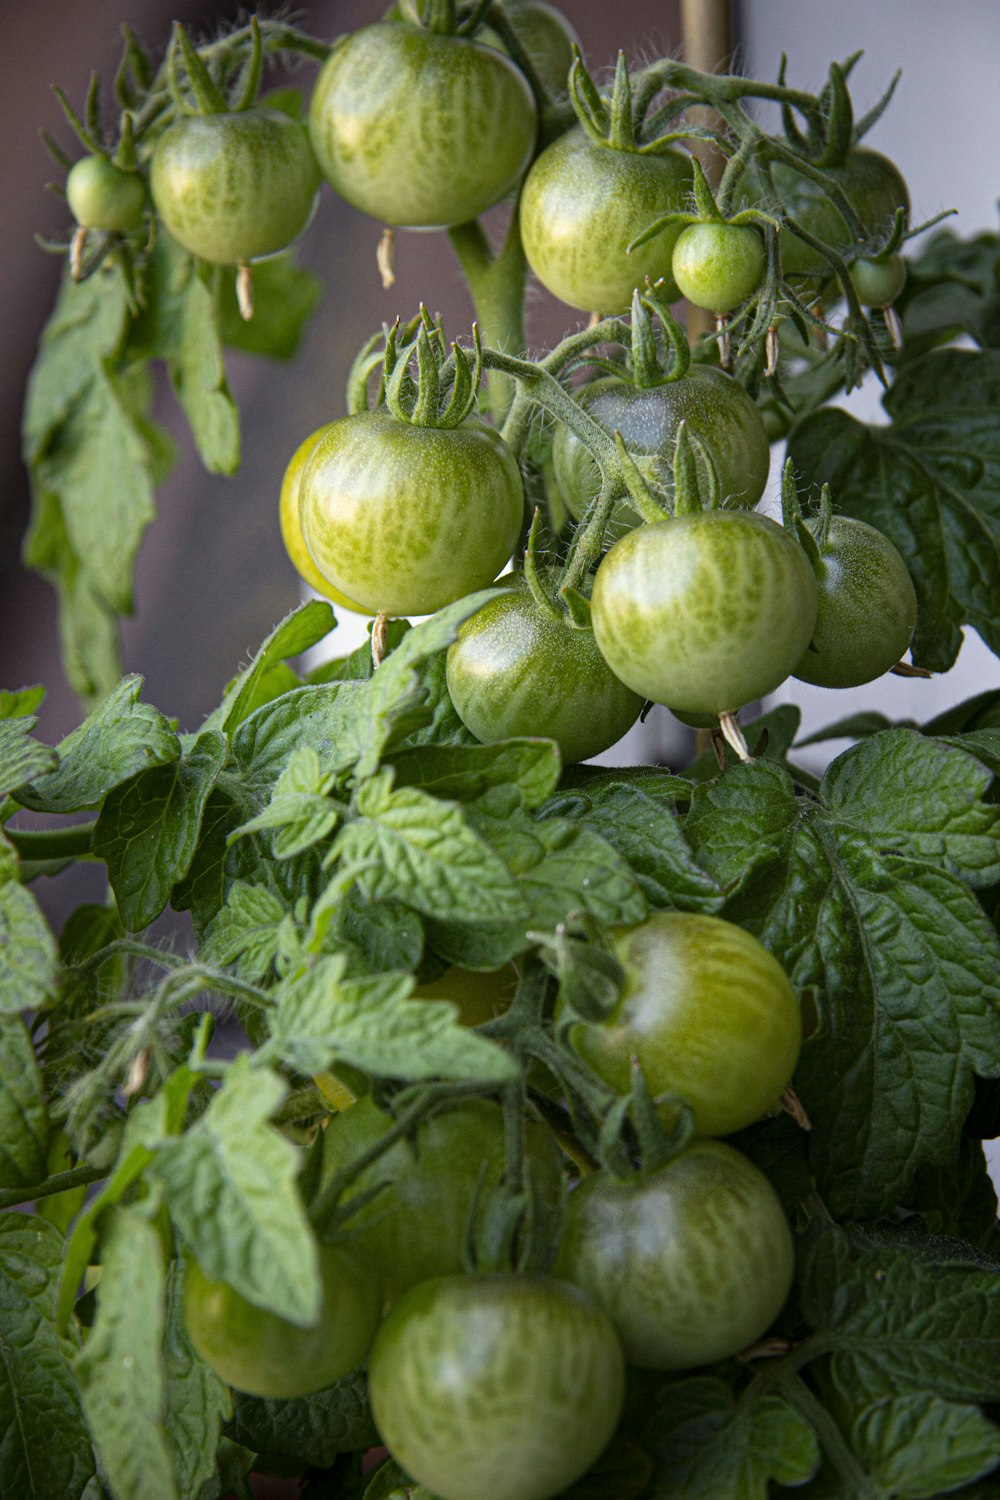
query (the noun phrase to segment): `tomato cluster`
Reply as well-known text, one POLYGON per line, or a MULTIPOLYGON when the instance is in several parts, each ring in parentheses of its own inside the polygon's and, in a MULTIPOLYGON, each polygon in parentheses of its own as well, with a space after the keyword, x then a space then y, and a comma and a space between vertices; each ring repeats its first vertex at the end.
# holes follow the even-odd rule
MULTIPOLYGON (((913 588, 899 553, 872 528, 833 514, 830 496, 808 517, 786 472, 783 526, 757 512, 771 458, 759 406, 764 359, 742 380, 728 370, 723 344, 707 341, 693 364, 667 305, 680 294, 717 316, 769 321, 782 296, 801 313, 813 281, 838 273, 849 306, 890 307, 905 277, 894 243, 906 188, 886 159, 853 144, 821 169, 751 158, 715 198, 675 131, 647 124, 652 89, 633 91, 622 61, 612 91, 600 96, 551 6, 514 0, 498 33, 465 34, 455 7, 412 4, 338 41, 322 69, 310 105, 308 139, 299 121, 250 103, 224 108, 187 58, 201 113, 181 117, 161 135, 152 164, 152 201, 169 232, 202 259, 243 264, 289 244, 309 218, 318 169, 345 200, 388 226, 457 229, 513 192, 513 227, 535 276, 570 307, 603 316, 590 344, 578 333, 540 364, 491 347, 450 345, 425 311, 406 329, 386 329, 355 367, 350 410, 303 439, 287 466, 280 501, 282 538, 303 579, 342 607, 382 617, 428 613, 496 582, 496 594, 461 626, 445 660, 448 694, 467 731, 484 744, 529 734, 555 740, 565 763, 588 759, 617 741, 649 699, 722 731, 745 754, 733 715, 793 675, 832 687, 858 684, 890 668, 907 649, 916 622, 913 588), (483 365, 510 383, 476 402, 483 365), (577 122, 556 106, 561 76, 577 122)), ((576 1481, 597 1460, 620 1420, 627 1363, 669 1372, 726 1360, 764 1335, 781 1313, 793 1277, 794 1237, 769 1180, 724 1137, 777 1110, 790 1087, 803 1035, 797 997, 780 965, 748 931, 715 917, 662 911, 607 940, 624 982, 611 1008, 584 1014, 564 995, 545 1003, 546 1038, 611 1111, 636 1090, 654 1105, 621 1159, 562 1154, 579 1103, 557 1069, 524 1064, 527 1116, 512 1130, 509 1098, 464 1098, 400 1129, 389 1098, 367 1094, 326 1124, 319 1195, 339 1192, 339 1217, 320 1251, 323 1300, 318 1320, 299 1329, 189 1268, 184 1304, 194 1346, 229 1384, 265 1397, 319 1390, 366 1358, 373 1417, 395 1460, 443 1500, 545 1500, 576 1481), (497 1255, 494 1208, 514 1181, 521 1214, 497 1255), (680 1113, 693 1135, 653 1158, 649 1130, 663 1137, 680 1113)), ((428 993, 459 1000, 465 1024, 491 1024, 506 1003, 454 971, 428 993)))

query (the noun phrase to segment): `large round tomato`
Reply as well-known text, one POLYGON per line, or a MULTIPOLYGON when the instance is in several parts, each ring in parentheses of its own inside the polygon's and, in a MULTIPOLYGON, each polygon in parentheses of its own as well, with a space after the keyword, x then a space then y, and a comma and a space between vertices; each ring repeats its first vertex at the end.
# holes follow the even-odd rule
POLYGON ((441 227, 469 221, 500 200, 517 182, 527 166, 535 143, 536 117, 533 97, 524 76, 505 55, 476 41, 433 33, 405 22, 381 22, 359 29, 336 44, 317 80, 310 107, 310 132, 321 169, 335 190, 352 205, 384 223, 412 227, 441 227))
POLYGON ((674 247, 672 262, 673 276, 679 291, 692 304, 721 316, 734 309, 760 286, 766 267, 766 255, 763 237, 755 226, 713 222, 691 224, 681 232, 674 247))
POLYGON ((183 1307, 186 1330, 194 1349, 223 1381, 239 1390, 265 1398, 292 1399, 323 1389, 356 1367, 366 1356, 376 1331, 381 1304, 378 1284, 370 1268, 346 1249, 321 1244, 319 1258, 323 1300, 317 1322, 308 1328, 293 1324, 251 1303, 225 1283, 209 1279, 194 1260, 189 1261, 184 1278, 183 1307))
POLYGON ((538 605, 522 577, 510 591, 491 600, 465 623, 447 655, 447 686, 460 719, 484 744, 521 735, 555 738, 566 764, 585 760, 612 745, 636 722, 643 700, 617 678, 605 662, 590 630, 574 626, 567 615, 554 615, 538 605))
MULTIPOLYGON (((843 190, 866 230, 865 240, 877 240, 891 228, 896 209, 901 206, 909 213, 910 203, 907 186, 895 165, 886 157, 868 147, 853 147, 842 165, 823 169, 843 190)), ((822 186, 785 163, 771 164, 771 176, 782 208, 818 238, 839 250, 845 250, 855 242, 847 223, 822 186)), ((780 236, 782 270, 787 277, 829 272, 829 262, 792 232, 785 229, 780 236)), ((734 199, 737 207, 775 208, 773 197, 755 168, 750 168, 740 182, 734 199)))
POLYGON ((523 519, 523 491, 517 463, 500 437, 477 420, 449 430, 413 426, 380 408, 336 420, 318 441, 302 472, 298 513, 307 548, 320 573, 361 608, 393 615, 426 614, 493 581, 511 555, 523 519))
POLYGON ((124 233, 136 228, 142 220, 146 202, 146 190, 143 180, 137 173, 124 171, 103 155, 89 155, 76 162, 70 170, 66 184, 67 202, 77 221, 82 227, 111 232, 124 233))
POLYGON ((678 296, 671 275, 672 248, 683 226, 670 227, 630 255, 627 247, 652 221, 668 211, 685 209, 693 180, 689 158, 674 150, 646 154, 599 145, 579 126, 558 139, 537 158, 525 182, 521 200, 520 223, 525 252, 532 270, 553 294, 573 307, 612 315, 629 309, 635 287, 664 278, 663 296, 670 301, 678 296))
POLYGON ((792 1236, 780 1202, 764 1174, 742 1154, 720 1141, 696 1141, 658 1172, 621 1180, 596 1171, 572 1192, 556 1267, 556 1273, 584 1289, 612 1320, 630 1364, 661 1370, 685 1369, 727 1358, 754 1342, 768 1329, 789 1295, 794 1267, 792 1236))
POLYGON ((299 495, 302 472, 318 441, 328 431, 330 424, 326 424, 308 436, 296 449, 285 471, 280 491, 279 520, 282 538, 290 560, 305 583, 311 588, 342 607, 357 613, 371 613, 355 603, 334 587, 318 570, 310 557, 303 538, 299 514, 299 495))
POLYGON ((608 1319, 577 1288, 548 1277, 491 1275, 439 1278, 415 1287, 382 1324, 369 1362, 369 1390, 375 1423, 390 1452, 412 1477, 445 1500, 542 1500, 560 1493, 594 1463, 615 1431, 624 1397, 624 1364, 618 1339, 608 1319))
POLYGON ((241 264, 282 251, 296 239, 308 223, 315 200, 320 175, 306 133, 296 121, 281 111, 259 106, 240 111, 180 117, 160 136, 153 154, 150 187, 156 210, 171 236, 192 253, 212 263, 241 264))
POLYGON ((610 1014, 600 1021, 574 1023, 569 1029, 569 1042, 594 1071, 612 1087, 624 1093, 629 1089, 632 1058, 638 1059, 651 1094, 677 1094, 691 1106, 697 1135, 719 1136, 742 1129, 776 1106, 794 1071, 801 1042, 801 1020, 797 998, 780 964, 750 933, 719 917, 662 911, 614 937, 614 950, 626 973, 622 994, 610 1014))
MULTIPOLYGON (((818 610, 812 640, 792 673, 801 680, 831 688, 848 688, 866 683, 888 671, 907 651, 916 625, 917 603, 914 587, 904 561, 892 542, 875 528, 849 517, 833 516, 821 545, 817 570, 818 610)), ((814 533, 820 530, 819 518, 810 518, 805 523, 814 533)))
MULTIPOLYGON (((770 450, 765 428, 755 405, 736 380, 714 367, 696 366, 685 377, 650 387, 638 387, 621 376, 605 376, 582 387, 577 397, 588 414, 609 433, 620 431, 629 451, 647 477, 671 493, 673 488, 673 453, 678 426, 685 420, 690 433, 704 444, 715 465, 722 497, 741 506, 754 507, 763 493, 769 472, 770 450)), ((600 490, 600 475, 596 461, 584 443, 564 425, 558 425, 553 444, 553 475, 570 512, 579 519, 600 490)), ((641 524, 639 516, 624 500, 613 513, 610 535, 617 538, 641 524)), ((708 478, 702 458, 696 454, 699 475, 706 490, 708 478)))
MULTIPOLYGON (((465 1243, 476 1206, 499 1182, 506 1162, 502 1109, 490 1100, 470 1100, 434 1116, 420 1126, 413 1139, 397 1142, 351 1184, 342 1200, 345 1204, 383 1184, 382 1190, 345 1222, 345 1234, 353 1250, 379 1275, 388 1304, 420 1281, 462 1270, 465 1243)), ((331 1120, 324 1142, 323 1182, 377 1143, 393 1123, 367 1098, 331 1120)), ((535 1195, 535 1208, 542 1218, 555 1214, 560 1198, 562 1179, 561 1155, 553 1134, 540 1122, 527 1123, 528 1168, 535 1195)))
POLYGON ((755 512, 717 509, 681 516, 633 530, 619 540, 599 565, 592 592, 592 622, 598 645, 614 673, 641 695, 685 713, 728 713, 773 691, 793 671, 810 644, 817 613, 817 583, 803 549, 784 528, 755 512))

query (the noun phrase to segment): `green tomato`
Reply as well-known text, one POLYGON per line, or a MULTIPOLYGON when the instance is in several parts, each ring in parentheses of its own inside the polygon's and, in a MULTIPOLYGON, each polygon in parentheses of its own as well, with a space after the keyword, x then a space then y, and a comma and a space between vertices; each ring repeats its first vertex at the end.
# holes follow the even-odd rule
POLYGON ((150 185, 155 208, 169 234, 194 255, 216 264, 245 264, 283 251, 302 233, 312 215, 320 175, 305 131, 295 120, 280 110, 258 106, 244 110, 183 117, 175 121, 159 139, 153 154, 150 185))
MULTIPOLYGON (((574 46, 579 44, 579 38, 570 23, 555 7, 540 0, 506 0, 504 11, 547 95, 556 98, 566 95, 568 90, 568 74, 573 61, 574 46)), ((506 50, 497 33, 487 26, 477 32, 477 40, 506 50)))
POLYGON ((679 236, 674 247, 672 262, 672 274, 679 291, 692 304, 721 316, 737 307, 760 286, 766 267, 766 254, 763 238, 759 230, 750 225, 708 222, 689 225, 679 236))
POLYGON ((420 1483, 445 1500, 545 1500, 560 1493, 595 1463, 615 1430, 624 1398, 624 1365, 618 1339, 608 1319, 577 1288, 548 1277, 499 1275, 439 1278, 415 1287, 382 1324, 369 1363, 369 1390, 375 1423, 392 1456, 420 1483))
MULTIPOLYGON (((890 230, 898 206, 909 212, 910 203, 907 185, 891 160, 868 147, 853 147, 842 165, 823 169, 842 188, 866 230, 865 238, 877 240, 890 230)), ((785 163, 771 163, 771 175, 782 209, 817 237, 841 252, 855 243, 847 223, 822 186, 785 163)), ((829 262, 790 230, 783 230, 779 238, 783 274, 790 277, 830 273, 829 262)), ((734 199, 734 208, 759 207, 766 211, 774 209, 773 195, 753 166, 741 178, 734 199)))
MULTIPOLYGON (((723 499, 751 508, 761 499, 768 477, 771 447, 755 404, 736 380, 715 367, 695 366, 685 378, 642 389, 620 376, 605 376, 584 386, 577 395, 582 407, 609 435, 618 430, 643 474, 669 493, 673 492, 673 457, 677 428, 685 420, 690 433, 704 444, 715 464, 723 499)), ((553 475, 571 514, 579 520, 600 491, 600 469, 588 448, 567 426, 558 425, 553 444, 553 475)), ((614 539, 642 524, 638 513, 623 499, 614 510, 609 534, 614 539)), ((702 459, 695 455, 700 479, 706 489, 708 477, 702 459)))
MULTIPOLYGON (((419 1127, 413 1139, 397 1142, 348 1186, 342 1201, 344 1205, 382 1185, 382 1190, 345 1221, 344 1232, 352 1249, 381 1279, 387 1305, 394 1303, 409 1288, 432 1277, 460 1272, 470 1225, 481 1225, 485 1195, 499 1183, 506 1162, 503 1113, 494 1101, 472 1099, 431 1117, 419 1127)), ((378 1142, 394 1123, 366 1097, 331 1121, 324 1140, 323 1183, 378 1142)), ((539 1122, 527 1122, 527 1165, 541 1222, 553 1221, 561 1197, 562 1157, 551 1130, 539 1122)))
POLYGON ((322 1304, 317 1322, 309 1328, 293 1324, 251 1303, 225 1283, 208 1278, 195 1260, 188 1263, 183 1287, 183 1312, 188 1336, 197 1353, 224 1382, 249 1394, 272 1399, 292 1399, 320 1391, 355 1368, 365 1357, 375 1336, 381 1304, 378 1284, 370 1268, 345 1248, 321 1244, 319 1251, 322 1304))
POLYGON ((681 1370, 726 1359, 755 1342, 768 1330, 788 1297, 794 1272, 794 1246, 785 1214, 771 1184, 752 1162, 724 1142, 696 1141, 661 1170, 619 1181, 601 1170, 587 1177, 571 1194, 555 1272, 583 1289, 612 1320, 630 1364, 657 1370, 681 1370))
POLYGON ((281 486, 279 508, 279 521, 282 538, 290 560, 304 582, 311 588, 341 607, 357 613, 368 614, 373 613, 355 603, 338 590, 318 571, 309 554, 303 537, 299 515, 299 494, 303 470, 319 439, 326 434, 332 424, 327 424, 309 435, 296 449, 286 469, 281 486))
MULTIPOLYGON (((860 521, 841 516, 832 517, 817 568, 818 614, 811 641, 792 674, 801 680, 829 688, 850 688, 876 679, 897 663, 907 651, 916 625, 917 603, 914 587, 904 561, 892 542, 876 529, 860 521)), ((821 529, 818 516, 805 521, 814 534, 821 529)))
POLYGON ((622 1094, 630 1088, 632 1058, 637 1058, 652 1095, 677 1094, 692 1108, 697 1135, 724 1136, 747 1126, 776 1106, 795 1069, 801 1042, 801 1018, 796 996, 780 964, 751 933, 717 917, 678 912, 658 912, 638 926, 617 933, 613 948, 626 973, 623 992, 609 1015, 601 1021, 573 1023, 568 1031, 571 1044, 597 1075, 622 1094))
POLYGON ((412 227, 443 227, 469 221, 503 198, 518 182, 529 162, 535 141, 536 115, 533 97, 524 76, 505 55, 476 41, 433 33, 405 22, 381 22, 359 29, 336 44, 317 80, 310 107, 310 132, 322 172, 341 198, 385 224, 412 227))
POLYGON ((573 626, 567 615, 550 613, 538 605, 521 577, 512 591, 493 598, 461 627, 458 640, 448 649, 446 671, 449 694, 462 722, 485 744, 517 736, 542 736, 556 740, 565 764, 586 760, 613 745, 636 722, 643 700, 616 678, 601 655, 591 631, 573 626))
POLYGON ((860 302, 868 307, 883 308, 891 306, 902 292, 906 279, 906 268, 902 257, 894 252, 882 259, 876 260, 860 257, 850 265, 850 275, 860 302))
POLYGON ((754 512, 718 509, 680 516, 631 531, 617 542, 598 567, 592 594, 592 623, 599 648, 615 674, 642 696, 685 713, 729 713, 773 691, 798 666, 811 640, 817 613, 817 584, 807 558, 797 541, 776 523, 754 512))
POLYGON ((67 176, 66 193, 69 206, 80 227, 110 232, 127 233, 136 228, 142 221, 146 203, 146 188, 138 173, 123 171, 104 156, 90 155, 75 163, 67 176))
POLYGON ((520 976, 514 964, 510 962, 497 971, 475 971, 451 965, 436 979, 417 986, 411 998, 431 1000, 448 1000, 458 1008, 460 1024, 469 1027, 476 1027, 495 1019, 509 1009, 514 999, 520 976))
POLYGON ((523 519, 523 491, 517 462, 500 437, 478 420, 449 430, 413 426, 380 408, 342 418, 330 425, 307 460, 300 482, 299 515, 307 550, 323 577, 362 608, 391 615, 426 614, 493 581, 512 553, 523 519))
POLYGON ((671 301, 678 295, 671 276, 672 251, 682 226, 669 227, 629 256, 628 246, 646 226, 669 210, 684 210, 692 184, 690 159, 673 149, 646 155, 596 144, 579 126, 559 138, 538 157, 526 178, 520 205, 521 232, 528 263, 545 287, 561 300, 576 308, 610 314, 628 311, 635 288, 663 278, 662 296, 671 301))

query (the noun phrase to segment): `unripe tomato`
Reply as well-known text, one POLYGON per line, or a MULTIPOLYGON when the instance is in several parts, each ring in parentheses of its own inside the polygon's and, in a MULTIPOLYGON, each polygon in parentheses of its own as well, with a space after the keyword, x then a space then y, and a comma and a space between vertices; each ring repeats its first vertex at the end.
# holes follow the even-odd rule
POLYGON ((737 307, 761 284, 766 267, 766 253, 761 232, 750 225, 705 222, 684 227, 674 247, 671 272, 681 294, 695 306, 722 316, 737 307))
POLYGON ((211 1280, 192 1259, 188 1264, 184 1280, 183 1307, 186 1330, 194 1348, 219 1378, 236 1389, 264 1398, 293 1399, 321 1390, 356 1367, 366 1356, 376 1331, 381 1303, 378 1284, 369 1267, 345 1248, 322 1244, 319 1251, 322 1302, 317 1324, 303 1328, 253 1304, 225 1283, 211 1280))
POLYGON ((515 736, 534 735, 556 739, 566 764, 588 759, 613 745, 636 722, 643 700, 616 677, 602 657, 591 630, 575 627, 566 616, 554 616, 537 604, 522 578, 511 591, 492 599, 461 627, 458 640, 449 648, 446 667, 449 693, 462 722, 485 744, 515 736))
POLYGON ((289 246, 307 226, 314 204, 320 175, 304 129, 292 117, 276 109, 257 106, 243 110, 178 118, 160 137, 153 154, 150 184, 154 205, 168 232, 191 253, 216 264, 243 264, 277 253, 289 246))
MULTIPOLYGON (((685 421, 691 434, 701 440, 714 462, 722 498, 749 508, 758 503, 766 485, 770 462, 770 449, 764 426, 754 403, 735 379, 714 367, 694 366, 684 378, 641 389, 620 376, 605 376, 582 387, 577 397, 587 414, 611 435, 618 430, 643 474, 669 493, 673 492, 673 455, 678 426, 685 421)), ((557 426, 552 453, 554 479, 572 515, 579 519, 600 491, 600 475, 596 461, 584 443, 565 425, 557 426)), ((615 539, 641 524, 638 514, 624 499, 614 508, 610 534, 615 539)), ((707 486, 708 477, 701 455, 695 457, 702 486, 707 486)))
POLYGON ((304 582, 311 588, 342 607, 357 613, 368 614, 373 612, 355 603, 337 589, 319 572, 308 553, 302 533, 299 515, 299 495, 302 472, 319 439, 329 430, 329 423, 309 435, 296 449, 286 469, 281 486, 279 510, 279 521, 282 538, 290 560, 304 582))
POLYGON ((104 156, 93 155, 82 158, 70 169, 66 184, 67 202, 78 224, 85 228, 125 234, 138 227, 142 220, 146 202, 146 191, 142 178, 136 173, 122 170, 104 156))
POLYGON ((520 221, 525 253, 532 270, 552 294, 575 308, 609 314, 628 311, 635 287, 664 278, 661 294, 668 302, 677 296, 671 273, 672 250, 682 226, 672 226, 629 255, 626 248, 652 221, 670 210, 684 210, 693 181, 689 158, 672 149, 646 155, 599 145, 579 126, 559 138, 538 157, 527 176, 521 198, 520 221))
MULTIPOLYGON (((876 238, 890 230, 897 207, 910 211, 908 187, 894 164, 883 155, 866 146, 853 147, 842 165, 822 169, 842 187, 867 232, 865 239, 876 238)), ((843 217, 822 186, 785 163, 771 163, 771 176, 782 207, 808 230, 837 250, 844 250, 854 243, 854 237, 843 217)), ((788 229, 780 234, 782 271, 787 276, 827 274, 831 268, 825 258, 788 229)), ((739 181, 734 199, 735 208, 758 207, 771 211, 775 206, 770 188, 765 187, 757 170, 751 167, 739 181)))
POLYGON ((628 1363, 656 1370, 682 1370, 728 1358, 756 1341, 768 1330, 790 1293, 794 1269, 794 1249, 790 1229, 778 1197, 765 1175, 743 1155, 721 1141, 699 1140, 659 1171, 618 1181, 605 1171, 590 1174, 571 1194, 555 1272, 586 1291, 616 1326, 628 1363))
POLYGON ((413 1478, 443 1500, 544 1500, 561 1493, 594 1463, 615 1431, 624 1398, 625 1371, 620 1346, 609 1320, 579 1289, 546 1276, 496 1275, 439 1278, 415 1287, 382 1324, 369 1362, 369 1389, 375 1423, 391 1454, 413 1478))
POLYGON ((451 429, 418 428, 380 408, 345 417, 330 425, 306 462, 300 485, 299 515, 306 546, 320 572, 359 607, 393 615, 426 614, 493 581, 511 555, 523 518, 523 491, 518 465, 499 435, 476 420, 451 429))
MULTIPOLYGON (((849 517, 832 516, 817 570, 818 614, 811 641, 792 674, 801 680, 829 688, 848 688, 866 683, 888 671, 907 651, 916 625, 917 603, 914 587, 904 561, 892 542, 875 528, 849 517)), ((820 528, 819 518, 807 518, 806 525, 814 532, 820 528)))
POLYGON ((431 1000, 448 1000, 458 1008, 460 1024, 469 1027, 477 1027, 494 1019, 508 1010, 513 1002, 520 976, 515 965, 510 962, 497 971, 474 971, 458 966, 450 966, 436 979, 417 986, 411 998, 431 1000))
POLYGON ((728 713, 773 691, 793 671, 808 647, 817 617, 817 586, 811 567, 799 543, 779 525, 755 512, 718 509, 680 516, 631 531, 615 544, 597 569, 592 596, 592 622, 598 646, 616 675, 643 696, 686 713, 728 713))
MULTIPOLYGON (((506 1162, 502 1109, 492 1100, 471 1099, 431 1117, 419 1126, 413 1139, 397 1142, 348 1186, 341 1203, 345 1204, 381 1185, 383 1189, 344 1223, 351 1247, 381 1279, 386 1303, 391 1304, 410 1288, 428 1278, 460 1272, 470 1221, 481 1222, 484 1195, 499 1183, 506 1162)), ((331 1120, 324 1141, 323 1182, 377 1143, 391 1127, 393 1121, 365 1097, 331 1120)), ((526 1131, 528 1169, 541 1222, 554 1219, 562 1188, 562 1158, 554 1136, 542 1122, 530 1121, 526 1131)))
POLYGON ((310 132, 323 174, 343 199, 385 224, 413 227, 443 227, 469 221, 500 200, 514 187, 527 166, 535 143, 536 115, 533 97, 524 76, 505 55, 476 41, 433 33, 405 22, 381 22, 360 29, 337 43, 317 79, 310 107, 310 132))
POLYGON ((675 1093, 691 1105, 697 1135, 726 1135, 749 1125, 776 1106, 795 1069, 801 1042, 801 1019, 796 995, 778 961, 747 931, 718 917, 689 913, 659 911, 638 926, 617 933, 613 948, 626 973, 623 991, 611 1013, 601 1021, 574 1023, 569 1032, 571 1044, 597 1075, 622 1094, 630 1088, 632 1058, 638 1059, 651 1094, 675 1093))
POLYGON ((854 261, 850 267, 851 278, 861 303, 869 307, 884 308, 892 305, 901 293, 906 281, 905 263, 900 255, 893 253, 880 260, 875 260, 862 257, 854 261))

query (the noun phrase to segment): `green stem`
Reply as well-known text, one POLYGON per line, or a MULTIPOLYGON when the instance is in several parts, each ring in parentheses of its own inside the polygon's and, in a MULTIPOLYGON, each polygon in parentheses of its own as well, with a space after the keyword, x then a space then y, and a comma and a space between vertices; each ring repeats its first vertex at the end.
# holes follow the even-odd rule
POLYGON ((666 87, 686 91, 697 97, 699 101, 715 106, 719 103, 732 103, 746 97, 771 100, 797 108, 805 116, 819 118, 818 100, 813 95, 781 85, 749 79, 735 75, 725 75, 703 72, 671 59, 665 59, 653 64, 640 75, 644 92, 652 88, 652 83, 646 84, 647 77, 658 85, 658 90, 666 87))
POLYGON ((84 1165, 53 1175, 42 1182, 25 1188, 8 1189, 0 1191, 0 1210, 16 1207, 22 1204, 32 1202, 99 1181, 107 1177, 107 1170, 84 1165))
POLYGON ((6 835, 17 851, 22 860, 39 862, 78 859, 94 859, 91 848, 96 821, 71 826, 48 829, 31 829, 5 828, 6 835))
MULTIPOLYGON (((454 226, 447 231, 469 289, 483 341, 509 354, 519 353, 525 348, 524 306, 527 266, 520 234, 518 213, 515 205, 506 237, 498 253, 494 253, 478 219, 454 226)), ((490 387, 491 405, 499 421, 513 400, 513 387, 508 379, 501 375, 494 377, 490 387)))
POLYGON ((866 1471, 849 1446, 833 1416, 801 1379, 797 1377, 781 1387, 781 1398, 813 1428, 827 1457, 844 1482, 845 1492, 855 1500, 881 1500, 885 1493, 881 1485, 866 1471))

